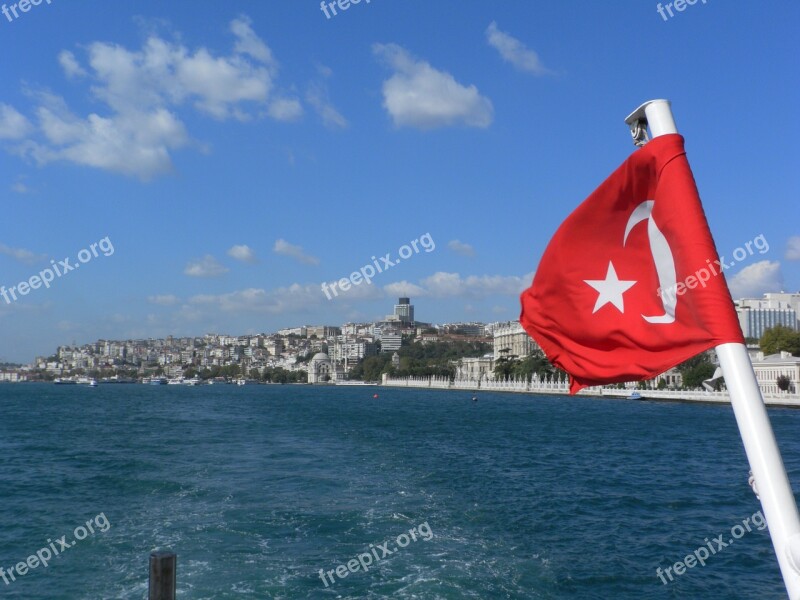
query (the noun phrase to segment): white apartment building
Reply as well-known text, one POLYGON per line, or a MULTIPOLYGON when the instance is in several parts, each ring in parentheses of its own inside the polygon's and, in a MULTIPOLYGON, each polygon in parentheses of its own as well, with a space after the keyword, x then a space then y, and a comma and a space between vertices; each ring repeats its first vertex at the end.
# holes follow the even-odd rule
POLYGON ((787 326, 796 331, 800 331, 800 293, 781 293, 766 293, 763 298, 746 298, 740 299, 735 302, 737 313, 744 336, 752 338, 760 338, 766 330, 777 325, 787 326))
POLYGON ((502 356, 510 356, 525 357, 538 347, 534 340, 529 336, 518 321, 513 321, 497 326, 493 329, 494 347, 494 359, 496 360, 502 356))

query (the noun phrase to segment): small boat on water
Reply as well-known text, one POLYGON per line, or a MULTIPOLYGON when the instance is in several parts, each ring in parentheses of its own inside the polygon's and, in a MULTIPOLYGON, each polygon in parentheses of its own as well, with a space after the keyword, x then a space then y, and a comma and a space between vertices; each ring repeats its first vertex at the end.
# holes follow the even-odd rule
POLYGON ((114 375, 114 376, 101 379, 99 383, 104 384, 131 384, 136 383, 136 379, 128 377, 121 377, 118 375, 114 375))
POLYGON ((57 385, 86 385, 92 387, 97 386, 97 381, 93 378, 87 377, 85 376, 75 377, 74 376, 70 378, 56 378, 53 382, 57 385))
POLYGON ((168 380, 167 383, 169 385, 183 385, 185 381, 183 377, 179 377, 177 378, 173 378, 168 380))
POLYGON ((143 378, 142 383, 149 385, 165 385, 169 382, 166 377, 152 376, 154 377, 147 377, 143 378))

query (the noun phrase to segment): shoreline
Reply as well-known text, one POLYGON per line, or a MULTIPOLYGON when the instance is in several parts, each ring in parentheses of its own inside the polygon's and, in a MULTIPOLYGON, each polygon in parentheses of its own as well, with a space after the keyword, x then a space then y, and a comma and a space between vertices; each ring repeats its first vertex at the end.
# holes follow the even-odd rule
MULTIPOLYGON (((437 378, 427 379, 395 379, 385 378, 381 386, 389 388, 428 389, 433 390, 502 393, 555 396, 570 396, 567 383, 561 382, 487 381, 482 382, 457 380, 452 382, 437 378)), ((582 396, 637 401, 651 401, 685 403, 698 403, 711 405, 732 404, 727 391, 713 392, 682 390, 646 390, 597 387, 587 387, 578 392, 575 396, 582 396), (630 397, 637 393, 640 397, 630 397)), ((761 393, 766 407, 800 408, 800 395, 783 395, 767 394, 761 393)))

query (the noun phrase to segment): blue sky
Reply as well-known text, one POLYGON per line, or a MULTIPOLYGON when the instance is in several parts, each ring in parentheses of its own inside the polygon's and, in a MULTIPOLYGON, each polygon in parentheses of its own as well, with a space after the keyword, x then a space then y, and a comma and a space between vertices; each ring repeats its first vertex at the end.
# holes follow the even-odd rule
POLYGON ((519 313, 518 292, 529 283, 543 249, 560 222, 634 149, 622 119, 645 99, 670 98, 719 251, 723 255, 763 234, 770 251, 750 256, 728 272, 734 296, 800 288, 800 238, 798 122, 792 112, 800 103, 797 73, 799 5, 795 2, 701 1, 664 21, 653 2, 438 2, 411 0, 364 0, 328 19, 314 0, 130 2, 119 0, 44 1, 16 18, 0 16, 0 202, 0 285, 14 286, 48 267, 107 237, 115 249, 9 304, 0 297, 0 360, 26 361, 53 352, 57 345, 106 338, 269 332, 285 326, 370 320, 388 313, 400 293, 410 293, 420 321, 513 320, 519 313), (328 301, 320 284, 337 280, 427 233, 436 244, 433 252, 419 251, 366 284, 328 301))

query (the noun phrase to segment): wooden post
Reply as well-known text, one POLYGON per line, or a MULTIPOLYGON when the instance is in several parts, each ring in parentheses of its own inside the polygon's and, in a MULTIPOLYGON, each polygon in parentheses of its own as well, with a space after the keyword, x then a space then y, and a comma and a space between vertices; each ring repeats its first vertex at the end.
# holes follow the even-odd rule
POLYGON ((177 554, 170 552, 152 552, 150 556, 149 595, 149 600, 176 600, 176 578, 177 554))

